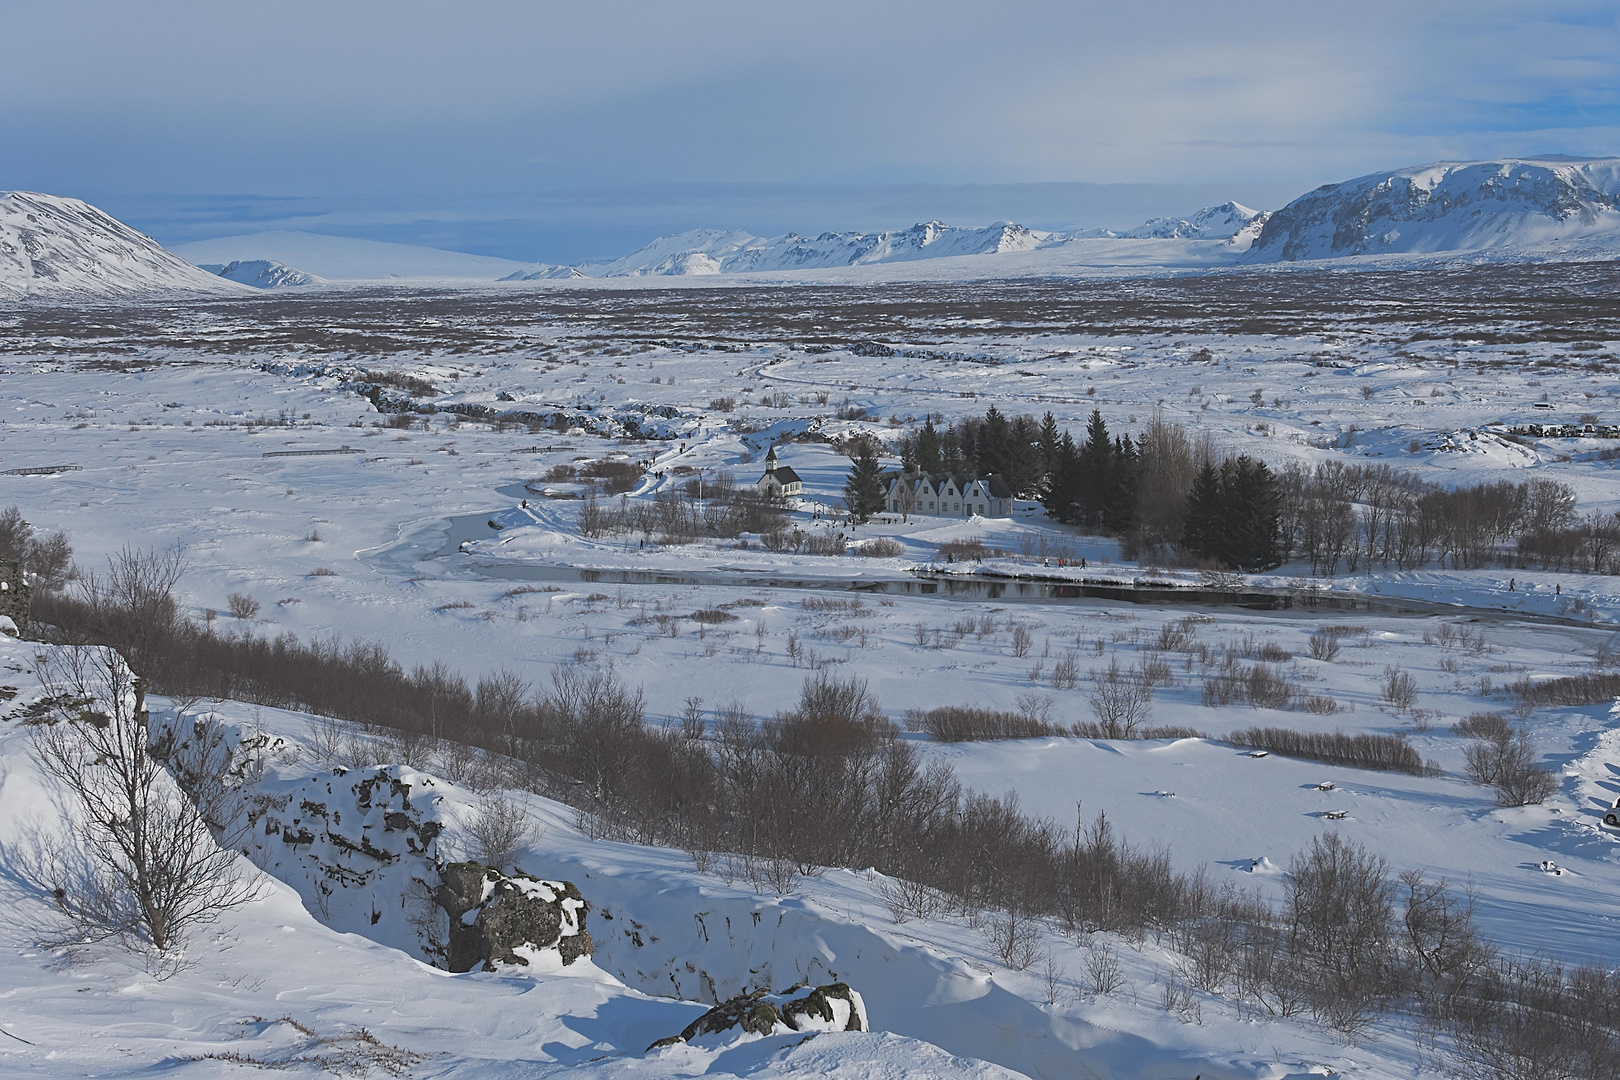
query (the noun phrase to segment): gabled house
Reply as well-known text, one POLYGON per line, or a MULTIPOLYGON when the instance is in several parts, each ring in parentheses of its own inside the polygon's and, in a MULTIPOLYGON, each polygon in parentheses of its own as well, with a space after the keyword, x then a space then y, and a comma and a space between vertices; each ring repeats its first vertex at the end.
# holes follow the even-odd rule
POLYGON ((895 473, 890 474, 885 506, 889 512, 930 516, 969 517, 976 515, 995 518, 1012 516, 1013 492, 999 474, 984 475, 895 473))
POLYGON ((802 494, 802 481, 795 471, 790 467, 780 465, 773 445, 766 456, 764 474, 756 483, 756 489, 760 495, 770 498, 783 498, 802 494))

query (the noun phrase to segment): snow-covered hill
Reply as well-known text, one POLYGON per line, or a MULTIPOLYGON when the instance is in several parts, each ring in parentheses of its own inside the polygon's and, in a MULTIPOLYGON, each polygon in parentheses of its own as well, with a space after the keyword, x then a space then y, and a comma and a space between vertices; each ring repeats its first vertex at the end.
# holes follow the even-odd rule
POLYGON ((226 264, 202 264, 200 268, 223 278, 263 289, 270 289, 307 286, 322 283, 324 279, 293 268, 272 260, 251 260, 247 261, 236 261, 226 264))
POLYGON ((260 261, 276 262, 331 281, 381 281, 394 280, 475 281, 490 282, 515 272, 531 270, 532 266, 510 260, 425 247, 292 231, 274 231, 212 239, 175 246, 176 253, 200 265, 260 261))
POLYGON ((1459 251, 1507 254, 1567 246, 1570 250, 1620 249, 1620 158, 1574 159, 1551 157, 1474 162, 1446 162, 1375 173, 1339 184, 1326 185, 1295 200, 1271 216, 1250 250, 1250 261, 1290 261, 1385 254, 1420 254, 1459 251))
POLYGON ((30 297, 65 298, 111 298, 174 290, 220 293, 245 291, 238 285, 204 271, 161 247, 158 243, 81 200, 45 194, 17 191, 0 193, 0 300, 30 297))

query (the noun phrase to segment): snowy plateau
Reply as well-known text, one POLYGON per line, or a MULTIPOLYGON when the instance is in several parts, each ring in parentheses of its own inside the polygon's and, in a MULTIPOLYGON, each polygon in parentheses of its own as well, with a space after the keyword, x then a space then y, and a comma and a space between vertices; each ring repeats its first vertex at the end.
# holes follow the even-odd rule
POLYGON ((1616 192, 1609 163, 1545 160, 1428 167, 1354 180, 1264 216, 1235 205, 1114 235, 1056 238, 1011 226, 765 240, 720 230, 673 239, 606 267, 563 268, 545 282, 494 282, 519 266, 390 261, 398 253, 283 235, 279 248, 217 244, 192 266, 80 202, 16 193, 0 204, 0 503, 0 583, 0 1077, 753 1077, 1226 1080, 1615 1077, 1620 1059, 1620 709, 1620 269, 1605 252, 1616 192), (129 908, 106 907, 108 836, 62 767, 64 749, 104 737, 132 720, 157 806, 198 814, 205 857, 240 889, 160 948, 129 908), (937 450, 948 474, 1024 471, 1006 513, 893 505, 852 520, 845 486, 862 460, 892 471, 937 450), (1266 464, 1284 551, 1229 560, 1198 530, 1144 531, 1216 511, 1203 484, 1265 517, 1252 463, 1266 464), (1064 485, 1137 461, 1135 521, 1063 502, 1064 485), (803 486, 779 502, 755 497, 770 452, 803 486), (1168 273, 1167 249, 1207 253, 1206 273, 1168 273), (293 271, 325 280, 254 289, 293 271), (471 938, 487 963, 450 961, 471 938))

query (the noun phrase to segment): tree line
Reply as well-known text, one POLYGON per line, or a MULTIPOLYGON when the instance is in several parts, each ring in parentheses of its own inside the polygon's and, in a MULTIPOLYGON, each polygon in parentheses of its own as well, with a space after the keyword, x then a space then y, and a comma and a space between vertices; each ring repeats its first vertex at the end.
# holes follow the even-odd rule
POLYGON ((1135 435, 1112 433, 1096 409, 1078 440, 1050 415, 1006 417, 993 407, 982 417, 964 417, 942 428, 933 417, 900 441, 903 467, 930 472, 1000 472, 1019 497, 1039 499, 1051 519, 1119 539, 1124 558, 1253 570, 1267 569, 1295 557, 1308 561, 1314 574, 1355 573, 1370 567, 1413 569, 1432 564, 1463 570, 1490 566, 1620 574, 1620 514, 1580 513, 1571 487, 1551 479, 1499 480, 1445 487, 1385 463, 1289 462, 1277 470, 1252 457, 1222 453, 1207 432, 1196 433, 1156 413, 1135 435))

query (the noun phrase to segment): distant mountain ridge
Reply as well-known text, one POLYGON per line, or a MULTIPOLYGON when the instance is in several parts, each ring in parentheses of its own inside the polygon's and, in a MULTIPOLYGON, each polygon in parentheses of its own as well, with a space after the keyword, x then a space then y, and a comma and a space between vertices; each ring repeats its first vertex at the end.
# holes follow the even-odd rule
POLYGON ((1187 219, 1154 218, 1135 230, 1117 233, 1107 230, 1073 233, 1041 231, 1007 221, 978 228, 951 226, 935 219, 906 229, 873 233, 827 232, 811 238, 792 233, 765 239, 743 231, 700 229, 658 238, 637 251, 611 262, 565 267, 545 264, 502 278, 511 281, 583 277, 608 278, 752 273, 787 270, 823 269, 962 256, 1026 252, 1061 246, 1076 240, 1107 238, 1228 240, 1257 216, 1255 211, 1232 202, 1201 210, 1187 219))
POLYGON ((31 192, 0 192, 0 299, 32 297, 113 298, 174 291, 241 293, 244 287, 210 274, 166 250, 155 241, 81 200, 31 192))
POLYGON ((1476 162, 1443 162, 1371 174, 1304 194, 1270 216, 1248 253, 1248 261, 1293 261, 1375 255, 1529 250, 1569 242, 1608 240, 1620 249, 1620 158, 1582 159, 1547 157, 1476 162))
POLYGON ((981 227, 952 226, 933 219, 899 230, 760 237, 741 230, 700 229, 658 238, 622 258, 573 266, 522 263, 469 253, 308 233, 271 232, 189 243, 172 252, 93 206, 75 199, 28 192, 0 193, 0 301, 33 297, 114 298, 184 291, 243 295, 247 289, 304 288, 349 281, 471 285, 507 281, 672 278, 824 271, 801 279, 851 282, 1203 271, 1258 264, 1407 257, 1398 264, 1427 264, 1436 257, 1495 260, 1620 259, 1620 157, 1589 159, 1546 156, 1421 165, 1368 175, 1308 192, 1277 211, 1258 212, 1235 201, 1204 208, 1185 218, 1153 218, 1130 230, 1044 231, 1005 221, 981 227))

